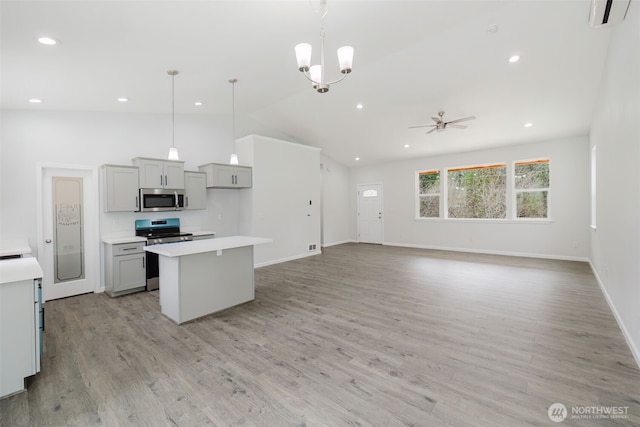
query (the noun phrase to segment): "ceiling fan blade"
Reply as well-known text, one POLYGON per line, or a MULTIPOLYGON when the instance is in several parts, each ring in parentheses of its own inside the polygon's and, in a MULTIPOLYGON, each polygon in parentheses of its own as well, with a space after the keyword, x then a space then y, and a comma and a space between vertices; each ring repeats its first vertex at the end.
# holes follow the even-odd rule
POLYGON ((418 125, 416 126, 410 126, 407 128, 415 128, 430 127, 434 127, 437 125, 418 125))
POLYGON ((465 121, 472 120, 476 118, 475 116, 469 116, 467 117, 458 119, 447 122, 447 124, 457 123, 460 122, 465 121))
POLYGON ((446 126, 446 128, 454 128, 461 129, 465 129, 468 127, 465 125, 460 125, 447 123, 446 126))
POLYGON ((435 128, 431 129, 428 133, 427 131, 426 134, 429 134, 434 132, 438 129, 434 127, 435 128))
POLYGON ((433 117, 434 116, 430 117, 437 123, 440 123, 441 120, 439 119, 441 118, 433 117))

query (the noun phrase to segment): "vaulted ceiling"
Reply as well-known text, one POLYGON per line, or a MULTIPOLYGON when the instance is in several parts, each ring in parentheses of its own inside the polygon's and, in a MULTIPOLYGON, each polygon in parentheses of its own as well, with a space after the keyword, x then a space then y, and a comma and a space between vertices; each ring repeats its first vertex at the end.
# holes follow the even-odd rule
POLYGON ((171 113, 171 81, 166 70, 180 70, 175 79, 175 114, 229 115, 231 107, 230 78, 236 78, 236 110, 239 116, 248 116, 305 144, 321 147, 328 156, 349 166, 587 134, 596 102, 611 29, 595 29, 588 27, 589 0, 545 1, 355 1, 327 0, 328 12, 323 21, 315 11, 320 1, 1 1, 1 105, 3 109, 171 113), (335 49, 346 44, 355 48, 353 72, 323 95, 316 92, 297 69, 293 47, 301 41, 314 45, 313 62, 318 62, 321 22, 326 30, 326 63, 328 78, 339 76, 335 49), (430 124, 439 110, 445 110, 447 119, 476 115, 465 130, 455 129, 424 135, 428 129, 408 129, 411 125, 430 124), (61 41, 57 46, 44 46, 35 40, 45 34, 61 41), (44 99, 42 104, 28 104, 30 98, 44 99), (511 55, 520 55, 520 61, 509 63, 511 55), (128 97, 128 103, 117 103, 117 97, 128 97))

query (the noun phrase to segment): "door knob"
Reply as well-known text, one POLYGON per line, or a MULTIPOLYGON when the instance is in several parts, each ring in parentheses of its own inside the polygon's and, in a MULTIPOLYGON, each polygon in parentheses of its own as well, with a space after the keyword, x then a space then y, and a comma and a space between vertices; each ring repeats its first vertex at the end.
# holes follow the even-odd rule
POLYGON ((46 243, 48 244, 52 242, 52 240, 50 239, 46 239, 45 242, 46 243))

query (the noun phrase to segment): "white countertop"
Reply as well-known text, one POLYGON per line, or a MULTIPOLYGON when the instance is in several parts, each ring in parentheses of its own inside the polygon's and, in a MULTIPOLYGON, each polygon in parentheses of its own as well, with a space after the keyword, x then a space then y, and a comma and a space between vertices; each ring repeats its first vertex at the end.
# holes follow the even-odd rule
POLYGON ((0 241, 0 256, 9 256, 29 254, 31 253, 31 249, 28 243, 28 239, 4 239, 0 241))
POLYGON ((123 237, 117 236, 111 237, 107 236, 103 236, 102 239, 103 242, 109 244, 122 244, 140 242, 146 242, 147 239, 145 237, 133 236, 129 236, 123 237))
POLYGON ((19 258, 3 260, 0 260, 0 284, 15 282, 43 277, 43 272, 36 258, 32 257, 26 258, 19 258))
POLYGON ((210 239, 147 246, 143 249, 150 252, 169 257, 176 257, 214 251, 250 246, 261 244, 271 243, 273 239, 245 236, 229 236, 210 239))

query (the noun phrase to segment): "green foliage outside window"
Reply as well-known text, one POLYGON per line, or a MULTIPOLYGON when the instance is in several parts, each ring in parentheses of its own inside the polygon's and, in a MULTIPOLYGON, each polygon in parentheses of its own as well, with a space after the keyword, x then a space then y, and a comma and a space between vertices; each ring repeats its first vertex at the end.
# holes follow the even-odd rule
POLYGON ((550 181, 549 166, 548 160, 539 160, 531 162, 521 162, 515 164, 514 174, 516 194, 516 210, 518 218, 548 218, 548 190, 550 181))
POLYGON ((419 172, 419 185, 420 217, 427 218, 439 217, 440 207, 440 175, 439 171, 419 172))
POLYGON ((470 168, 452 169, 448 170, 448 218, 483 218, 487 219, 506 218, 506 164, 470 168))

